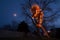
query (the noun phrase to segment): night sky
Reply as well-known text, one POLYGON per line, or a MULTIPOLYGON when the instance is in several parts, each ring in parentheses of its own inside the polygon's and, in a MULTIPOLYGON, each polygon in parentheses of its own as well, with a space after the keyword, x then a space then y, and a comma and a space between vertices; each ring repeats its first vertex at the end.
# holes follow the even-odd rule
MULTIPOLYGON (((2 26, 7 24, 11 24, 13 20, 17 21, 18 23, 23 21, 24 19, 25 21, 25 16, 24 18, 25 14, 24 16, 22 12, 21 5, 19 4, 24 3, 25 5, 25 0, 0 0, 0 27, 2 27, 2 26)), ((45 10, 44 13, 45 11, 45 15, 43 16, 50 16, 51 15, 56 11, 60 9, 60 0, 57 0, 53 3, 51 3, 47 6, 51 8, 52 8, 53 13, 49 11, 45 10)), ((49 25, 53 25, 54 24, 56 28, 60 28, 60 17, 58 15, 54 22, 51 22, 47 24, 49 25)), ((60 12, 57 13, 60 14, 60 12)), ((29 23, 28 21, 27 23, 29 23)), ((31 25, 31 24, 30 23, 30 25, 31 25)))

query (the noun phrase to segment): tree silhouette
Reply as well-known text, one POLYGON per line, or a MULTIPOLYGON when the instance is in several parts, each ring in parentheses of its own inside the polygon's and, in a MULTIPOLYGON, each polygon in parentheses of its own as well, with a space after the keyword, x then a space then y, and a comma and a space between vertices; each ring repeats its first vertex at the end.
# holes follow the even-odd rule
POLYGON ((25 23, 24 21, 22 22, 18 25, 18 27, 17 31, 22 32, 27 32, 25 33, 29 32, 28 26, 27 23, 25 23))
POLYGON ((13 20, 12 23, 12 27, 11 27, 15 32, 17 29, 18 25, 17 21, 13 20))
POLYGON ((11 31, 11 25, 7 24, 9 25, 4 25, 4 26, 3 30, 7 30, 11 31))

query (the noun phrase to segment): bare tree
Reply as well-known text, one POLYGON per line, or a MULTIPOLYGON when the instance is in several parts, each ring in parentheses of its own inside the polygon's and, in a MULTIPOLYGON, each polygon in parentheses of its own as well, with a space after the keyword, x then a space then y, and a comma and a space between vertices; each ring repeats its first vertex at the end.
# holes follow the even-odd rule
POLYGON ((31 8, 31 5, 35 3, 39 5, 44 13, 45 10, 51 11, 49 12, 52 12, 52 15, 45 17, 44 16, 44 21, 47 22, 51 22, 55 21, 55 20, 59 15, 60 17, 60 14, 58 14, 60 10, 59 8, 57 11, 53 12, 51 8, 47 6, 50 5, 48 4, 55 2, 55 0, 26 0, 26 3, 24 4, 20 4, 22 9, 23 14, 24 14, 31 19, 33 24, 35 24, 32 18, 28 12, 26 11, 31 8))

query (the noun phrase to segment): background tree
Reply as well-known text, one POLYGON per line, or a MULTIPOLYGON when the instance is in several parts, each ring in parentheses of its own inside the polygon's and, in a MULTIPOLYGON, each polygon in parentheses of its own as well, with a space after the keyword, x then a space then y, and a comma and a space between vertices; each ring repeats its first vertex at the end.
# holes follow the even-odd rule
POLYGON ((25 32, 25 33, 29 32, 28 26, 26 22, 25 24, 24 20, 23 22, 19 23, 17 31, 21 32, 25 32))
POLYGON ((1 29, 6 30, 12 31, 11 30, 11 25, 9 23, 8 25, 4 25, 4 28, 1 29))

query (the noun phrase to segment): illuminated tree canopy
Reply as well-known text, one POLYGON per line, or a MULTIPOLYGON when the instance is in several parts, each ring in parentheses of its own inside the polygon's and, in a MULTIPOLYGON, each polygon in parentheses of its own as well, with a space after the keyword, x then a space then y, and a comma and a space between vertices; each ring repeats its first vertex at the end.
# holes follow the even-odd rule
POLYGON ((26 0, 25 2, 20 4, 22 9, 23 14, 25 14, 25 16, 31 18, 31 16, 30 12, 31 14, 30 10, 31 6, 35 3, 39 5, 44 13, 44 23, 43 23, 47 28, 51 28, 51 27, 56 25, 54 24, 57 19, 58 18, 60 14, 59 15, 60 8, 57 8, 56 2, 55 1, 57 0, 26 0), (24 5, 24 3, 25 3, 25 4, 24 5))

